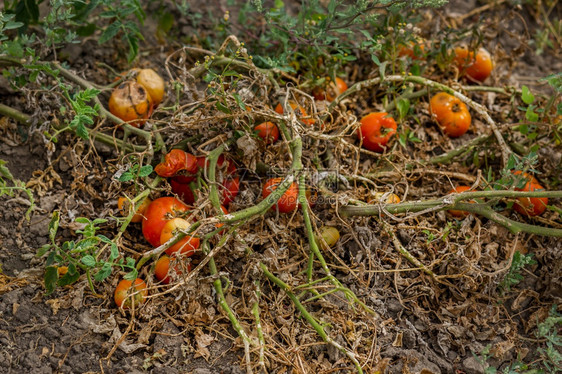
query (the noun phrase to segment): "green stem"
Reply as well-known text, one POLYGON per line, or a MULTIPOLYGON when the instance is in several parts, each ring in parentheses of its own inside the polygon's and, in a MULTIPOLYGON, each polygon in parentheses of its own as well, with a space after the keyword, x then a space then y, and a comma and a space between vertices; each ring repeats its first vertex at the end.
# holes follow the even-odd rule
POLYGON ((335 347, 347 356, 352 361, 356 368, 358 373, 362 374, 363 370, 354 353, 348 350, 330 338, 321 325, 308 311, 302 304, 297 297, 292 291, 290 287, 274 275, 268 270, 267 266, 262 263, 258 264, 266 277, 284 291, 291 300, 302 315, 310 324, 322 339, 327 343, 335 347))
POLYGON ((259 352, 258 356, 259 360, 259 364, 263 372, 266 372, 265 367, 264 353, 265 341, 261 322, 260 313, 259 303, 261 296, 261 289, 259 280, 255 280, 254 284, 255 286, 255 293, 256 301, 253 303, 252 310, 255 320, 258 337, 259 345, 259 352))

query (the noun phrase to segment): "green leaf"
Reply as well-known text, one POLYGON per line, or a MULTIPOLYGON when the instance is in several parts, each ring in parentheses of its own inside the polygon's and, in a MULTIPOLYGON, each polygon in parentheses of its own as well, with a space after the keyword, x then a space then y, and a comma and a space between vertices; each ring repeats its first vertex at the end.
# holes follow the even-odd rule
POLYGON ((114 37, 119 32, 120 28, 122 25, 121 21, 115 21, 115 22, 111 24, 105 29, 101 35, 98 40, 98 44, 103 44, 114 37))
POLYGON ((521 94, 523 102, 528 105, 532 104, 535 98, 527 86, 523 85, 522 88, 522 94, 521 94))
POLYGON ((231 110, 227 107, 221 103, 219 102, 217 102, 215 106, 220 111, 227 114, 231 114, 231 110))
POLYGON ((58 211, 54 211, 51 219, 48 226, 49 236, 50 239, 54 246, 55 240, 56 234, 58 230, 59 224, 60 219, 58 211))
POLYGON ((396 105, 397 108, 399 113, 399 117, 401 120, 405 118, 408 113, 410 106, 410 101, 407 99, 401 98, 403 99, 398 100, 397 104, 396 105))
POLYGON ((55 290, 57 284, 58 278, 58 274, 57 267, 53 266, 49 266, 45 268, 44 281, 46 290, 46 294, 49 295, 55 290))
POLYGON ((133 270, 126 274, 125 273, 124 279, 128 280, 133 281, 137 278, 138 274, 138 271, 135 269, 133 269, 133 270))
POLYGON ((525 116, 527 120, 531 122, 535 122, 538 121, 539 117, 537 113, 535 113, 532 106, 529 106, 526 111, 525 116))
POLYGON ((71 273, 69 270, 68 272, 61 277, 58 281, 58 285, 62 287, 63 286, 69 285, 74 283, 79 279, 80 275, 78 272, 71 273))
POLYGON ((72 252, 73 253, 83 252, 96 247, 99 243, 99 239, 95 237, 93 238, 87 238, 82 240, 78 242, 72 252))
POLYGON ((139 176, 142 177, 146 177, 152 173, 153 169, 154 168, 150 165, 145 165, 141 167, 139 171, 139 176))
POLYGON ((51 249, 52 245, 50 244, 46 244, 44 245, 38 249, 36 256, 37 257, 41 257, 43 256, 51 249))
POLYGON ((119 257, 119 251, 117 245, 114 243, 112 243, 111 246, 111 250, 109 260, 112 261, 119 257))
POLYGON ((94 257, 90 255, 87 255, 81 258, 81 262, 88 267, 92 268, 96 266, 96 261, 94 257))
POLYGON ((118 181, 123 182, 131 181, 134 177, 132 173, 127 171, 128 172, 124 172, 118 179, 118 181))
POLYGON ((92 222, 87 218, 83 217, 79 217, 75 219, 75 222, 83 224, 89 224, 92 222))
POLYGON ((381 63, 378 57, 373 53, 371 56, 372 61, 378 66, 382 65, 381 64, 381 63))
POLYGON ((111 274, 112 270, 111 263, 106 262, 99 271, 95 274, 94 279, 97 281, 102 281, 108 277, 111 274))

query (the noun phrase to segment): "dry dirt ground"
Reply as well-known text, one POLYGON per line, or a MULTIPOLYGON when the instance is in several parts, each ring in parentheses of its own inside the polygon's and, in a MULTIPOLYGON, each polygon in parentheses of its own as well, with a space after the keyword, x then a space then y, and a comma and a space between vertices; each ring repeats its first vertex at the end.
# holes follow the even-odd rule
MULTIPOLYGON (((73 136, 62 136, 53 154, 48 151, 40 131, 32 131, 5 118, 0 118, 0 155, 18 180, 34 182, 37 204, 29 222, 23 219, 27 206, 24 198, 1 197, 0 224, 0 373, 145 373, 244 373, 242 345, 216 302, 210 281, 205 276, 189 285, 175 298, 169 295, 133 322, 128 315, 120 313, 110 298, 118 277, 97 289, 101 297, 92 295, 83 279, 46 297, 42 279, 45 259, 34 256, 38 249, 49 240, 47 226, 53 210, 59 210, 63 219, 59 240, 76 238, 72 218, 107 216, 116 205, 95 192, 107 190, 111 182, 103 172, 104 164, 86 161, 93 150, 86 144, 77 151, 73 136), (113 352, 114 345, 129 325, 132 329, 126 340, 113 352)), ((534 318, 543 316, 551 304, 562 302, 562 241, 522 234, 517 240, 504 229, 490 222, 469 218, 451 240, 475 230, 482 230, 481 247, 465 255, 480 265, 484 263, 478 256, 496 264, 485 269, 498 274, 459 281, 457 292, 438 287, 415 271, 396 276, 380 273, 369 279, 369 289, 359 289, 350 274, 335 271, 340 279, 379 313, 378 319, 357 324, 355 333, 370 337, 372 353, 390 373, 480 373, 484 370, 475 356, 491 343, 495 353, 488 363, 498 367, 514 362, 517 355, 535 357, 534 318), (526 270, 524 280, 498 305, 495 289, 505 271, 510 250, 515 247, 534 253, 537 263, 526 270)), ((271 351, 280 356, 273 366, 275 373, 300 373, 304 367, 324 368, 323 372, 352 372, 342 354, 319 343, 302 346, 298 342, 319 341, 291 305, 274 287, 266 285, 263 290, 266 300, 283 304, 287 311, 284 315, 274 308, 267 317, 276 322, 270 331, 278 345, 271 351)), ((512 65, 504 64, 491 83, 501 86, 526 84, 538 90, 548 90, 534 79, 562 70, 562 59, 550 49, 538 57, 530 47, 518 55, 513 51, 520 46, 518 36, 526 31, 520 18, 511 16, 509 7, 502 6, 464 19, 464 27, 481 16, 504 21, 488 35, 493 53, 514 54, 512 65)), ((66 50, 72 67, 94 81, 103 82, 108 77, 98 76, 92 61, 104 61, 111 65, 112 53, 91 40, 66 50)), ((230 301, 240 303, 245 285, 241 283, 248 254, 235 253, 218 259, 221 272, 228 275, 233 285, 230 301)), ((374 221, 363 219, 352 222, 360 241, 374 247, 388 248, 388 241, 379 230, 369 230, 374 221)), ((465 14, 481 4, 474 1, 455 1, 444 9, 433 13, 435 29, 455 15, 465 14)), ((335 297, 312 307, 316 312, 322 308, 330 315, 330 322, 338 321, 335 315, 350 316, 349 305, 335 297)), ((447 182, 446 178, 430 180, 423 176, 411 183, 412 196, 425 196, 425 190, 447 182)), ((349 240, 337 249, 343 259, 361 261, 362 250, 356 241, 349 240)), ((541 161, 551 166, 550 175, 560 169, 560 147, 539 152, 541 161)), ((1 100, 25 111, 31 107, 23 98, 5 88, 0 93, 1 100)), ((168 47, 156 46, 148 49, 150 62, 163 61, 169 51, 168 47)), ((403 244, 416 243, 418 232, 404 227, 397 232, 403 244)), ((110 147, 100 145, 97 150, 100 160, 115 160, 116 154, 110 147)), ((134 248, 141 231, 133 227, 125 238, 127 246, 134 248)), ((521 12, 531 33, 536 26, 532 18, 521 12)), ((385 250, 379 250, 374 267, 384 263, 385 250)), ((180 21, 179 31, 192 31, 192 25, 180 21)), ((103 232, 110 237, 116 226, 108 223, 103 232)), ((445 225, 445 215, 436 214, 434 222, 445 225)), ((265 243, 253 247, 256 252, 270 250, 265 243)), ((461 263, 449 263, 460 272, 466 270, 461 263)), ((225 6, 209 10, 220 16, 225 6)), ((420 248, 408 247, 419 255, 420 248)), ((252 321, 245 319, 243 324, 251 326, 252 321)), ((125 66, 112 66, 118 71, 125 66)))

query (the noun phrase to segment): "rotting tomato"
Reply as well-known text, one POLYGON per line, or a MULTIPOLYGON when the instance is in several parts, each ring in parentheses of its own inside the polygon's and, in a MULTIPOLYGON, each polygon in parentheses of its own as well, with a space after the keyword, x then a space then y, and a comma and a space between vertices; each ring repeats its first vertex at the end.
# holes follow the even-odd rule
POLYGON ((153 107, 153 101, 145 88, 135 81, 127 81, 122 83, 114 89, 110 97, 108 105, 111 113, 125 122, 129 123, 135 127, 140 127, 149 118, 152 113, 153 107))
MULTIPOLYGON (((303 107, 293 101, 289 101, 288 103, 295 113, 296 115, 298 120, 299 120, 304 124, 311 126, 315 123, 314 119, 310 117, 303 107)), ((283 106, 279 102, 275 108, 275 112, 282 114, 284 113, 283 106)))
MULTIPOLYGON (((154 271, 155 277, 163 284, 170 284, 171 280, 178 277, 183 274, 181 267, 183 267, 178 263, 179 259, 165 255, 162 255, 155 264, 154 271), (170 272, 170 265, 172 265, 172 269, 170 272)), ((191 264, 189 262, 184 268, 188 274, 191 270, 191 264)))
POLYGON ((145 69, 139 69, 135 80, 145 88, 152 99, 154 103, 154 107, 157 107, 162 101, 164 97, 165 93, 165 83, 163 78, 157 73, 152 69, 149 68, 145 69))
POLYGON ((395 204, 400 203, 401 200, 399 196, 393 193, 389 193, 386 197, 386 198, 383 202, 383 197, 385 196, 385 192, 376 192, 372 198, 367 201, 371 204, 376 203, 395 204))
MULTIPOLYGON (((546 209, 548 204, 548 197, 519 197, 514 204, 513 207, 515 211, 524 216, 529 216, 529 217, 541 215, 546 209)), ((540 184, 529 181, 525 185, 524 187, 520 189, 516 188, 515 190, 520 191, 541 191, 546 190, 540 184)))
POLYGON ((156 166, 154 170, 159 176, 166 177, 171 177, 175 176, 180 172, 189 174, 193 174, 197 172, 198 167, 197 162, 197 158, 191 154, 179 149, 172 149, 169 153, 165 155, 165 160, 161 163, 156 166))
POLYGON ((145 238, 149 243, 155 247, 159 246, 161 243, 160 238, 163 227, 171 219, 184 216, 190 208, 175 197, 163 197, 156 199, 149 205, 144 214, 145 218, 142 222, 142 231, 145 238))
POLYGON ((334 101, 336 97, 340 95, 347 90, 348 86, 344 80, 338 77, 335 78, 335 82, 331 82, 330 77, 327 77, 326 80, 327 84, 326 88, 319 87, 313 90, 312 94, 315 100, 326 100, 330 102, 334 101))
POLYGON ((130 309, 133 305, 137 307, 144 303, 148 294, 147 285, 141 278, 137 278, 133 281, 124 279, 120 281, 115 290, 114 295, 114 300, 118 307, 125 309, 130 309))
POLYGON ((382 153, 386 148, 387 143, 396 132, 397 128, 397 125, 394 119, 385 112, 377 112, 375 113, 371 113, 367 115, 360 120, 361 124, 357 131, 357 136, 362 142, 363 147, 374 152, 382 153))
POLYGON ((255 127, 253 131, 256 131, 258 136, 263 139, 266 145, 272 144, 278 140, 280 134, 278 127, 274 123, 270 122, 263 122, 255 127))
MULTIPOLYGON (((277 202, 272 208, 277 208, 279 212, 284 213, 289 213, 297 209, 298 205, 298 196, 299 190, 297 182, 293 182, 290 186, 288 190, 283 194, 277 202)), ((284 179, 285 178, 272 178, 267 181, 264 185, 262 191, 262 196, 265 200, 273 191, 275 191, 284 179)))
POLYGON ((431 98, 429 108, 432 116, 440 126, 445 134, 451 137, 458 137, 466 133, 471 123, 471 116, 465 104, 459 99, 445 92, 439 92, 431 98))
MULTIPOLYGON (((199 248, 200 242, 199 238, 191 235, 186 235, 176 243, 164 251, 169 255, 178 255, 180 254, 186 257, 192 256, 195 252, 195 250, 199 248)), ((189 230, 191 224, 186 220, 182 218, 175 218, 170 220, 163 226, 160 237, 160 245, 164 244, 178 233, 179 230, 189 230)))
MULTIPOLYGON (((469 212, 464 211, 460 210, 453 210, 448 210, 448 212, 454 217, 460 218, 465 217, 469 215, 469 212)), ((464 186, 458 186, 452 189, 448 194, 458 193, 462 193, 470 190, 471 188, 470 186, 466 186, 462 185, 464 186)), ((473 199, 469 202, 474 203, 473 199)))
POLYGON ((465 74, 470 79, 474 81, 483 82, 491 73, 493 69, 493 62, 490 53, 483 48, 479 49, 475 56, 473 51, 469 51, 467 47, 463 46, 454 48, 454 61, 460 72, 465 74))
MULTIPOLYGON (((144 218, 144 213, 149 205, 151 204, 152 200, 149 198, 145 198, 137 208, 130 222, 135 223, 141 222, 144 218)), ((131 208, 130 200, 125 197, 118 197, 118 209, 122 216, 128 216, 129 212, 131 208)))

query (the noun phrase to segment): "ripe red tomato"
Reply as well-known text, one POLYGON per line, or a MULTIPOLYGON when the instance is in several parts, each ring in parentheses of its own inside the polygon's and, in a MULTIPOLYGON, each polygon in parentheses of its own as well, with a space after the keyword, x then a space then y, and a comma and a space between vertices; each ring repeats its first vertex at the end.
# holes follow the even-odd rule
POLYGON ((189 209, 189 207, 174 197, 160 197, 162 198, 155 199, 148 207, 144 214, 145 218, 142 222, 142 231, 145 238, 149 243, 155 247, 159 246, 161 244, 160 237, 164 225, 171 219, 184 215, 189 209))
POLYGON ((312 94, 315 100, 326 100, 332 102, 336 97, 340 95, 347 90, 348 86, 344 80, 338 77, 335 78, 335 82, 331 82, 330 76, 326 78, 327 88, 319 87, 313 90, 312 94))
POLYGON ((493 61, 488 51, 483 48, 479 49, 475 57, 473 51, 469 51, 466 47, 458 47, 454 49, 454 60, 461 74, 465 74, 470 79, 474 81, 482 82, 490 75, 493 68, 493 61))
POLYGON ((127 309, 131 308, 133 304, 137 307, 144 303, 148 294, 146 283, 140 278, 136 278, 134 282, 124 279, 120 281, 115 290, 114 295, 114 300, 118 307, 122 307, 123 309, 127 309))
MULTIPOLYGON (((452 216, 460 218, 465 217, 469 215, 469 212, 458 210, 448 210, 448 211, 452 216)), ((470 190, 471 186, 458 186, 454 188, 447 194, 460 193, 470 190)), ((471 200, 470 202, 475 202, 471 200)))
MULTIPOLYGON (((516 201, 513 206, 514 210, 520 214, 526 216, 536 216, 541 214, 545 211, 548 204, 548 198, 544 197, 540 198, 536 197, 521 197, 516 199, 516 201)), ((531 182, 527 182, 525 186, 521 189, 516 188, 515 190, 520 191, 541 191, 545 189, 540 184, 531 182)))
POLYGON ((182 201, 187 204, 193 204, 195 201, 195 196, 189 184, 180 182, 178 178, 176 176, 170 180, 171 189, 173 193, 177 194, 182 201))
POLYGON ((169 153, 165 155, 165 160, 157 165, 154 170, 159 176, 166 177, 172 177, 180 172, 188 174, 187 178, 192 178, 189 174, 193 174, 197 172, 197 158, 194 156, 180 149, 172 149, 169 153))
MULTIPOLYGON (((298 206, 298 186, 296 182, 293 182, 289 188, 281 197, 278 201, 273 207, 277 207, 278 211, 282 213, 289 213, 295 210, 298 206)), ((262 191, 262 196, 265 200, 271 193, 277 189, 278 185, 282 182, 284 178, 272 178, 267 181, 264 185, 262 191)))
MULTIPOLYGON (((187 235, 164 252, 169 255, 176 255, 181 254, 187 257, 192 256, 197 248, 199 248, 200 242, 199 238, 187 235)), ((180 230, 188 230, 191 225, 189 222, 182 218, 173 218, 165 223, 161 231, 160 238, 160 245, 164 244, 174 236, 180 230)))
MULTIPOLYGON (((130 222, 135 223, 141 222, 144 218, 144 213, 149 205, 151 204, 152 200, 149 198, 145 198, 142 202, 137 208, 130 222)), ((122 216, 128 216, 129 212, 131 208, 130 204, 130 200, 124 197, 118 197, 118 209, 122 216)))
MULTIPOLYGON (((289 101, 288 103, 295 113, 298 119, 304 124, 311 126, 315 123, 315 120, 310 117, 307 113, 302 106, 293 101, 289 101)), ((282 114, 284 113, 283 106, 279 103, 278 103, 275 109, 276 113, 282 114)))
MULTIPOLYGON (((178 264, 179 259, 165 255, 158 259, 155 265, 154 270, 155 277, 163 284, 169 284, 172 279, 182 275, 182 268, 179 263, 178 264), (172 265, 172 269, 170 272, 170 265, 172 265)), ((188 273, 191 271, 191 265, 190 263, 185 267, 188 273)))
POLYGON ((257 135, 264 140, 265 144, 272 144, 278 140, 280 134, 279 130, 275 124, 271 122, 265 122, 258 125, 254 128, 254 131, 257 131, 257 135))
POLYGON ((153 109, 153 101, 152 99, 144 87, 135 81, 127 81, 122 83, 112 91, 109 101, 108 106, 111 113, 125 122, 129 122, 133 127, 140 127, 151 116, 153 109))
POLYGON ((232 178, 227 178, 219 187, 219 191, 223 190, 222 191, 221 196, 221 204, 227 206, 235 199, 239 192, 240 188, 240 181, 239 177, 234 177, 232 178))
POLYGON ((451 137, 458 137, 466 133, 471 123, 471 116, 465 104, 457 98, 445 92, 440 92, 431 98, 429 107, 431 115, 438 123, 446 134, 451 137))
POLYGON ((392 117, 388 117, 388 113, 384 112, 378 112, 376 113, 371 113, 364 117, 360 120, 361 124, 357 131, 358 139, 363 141, 362 142, 363 147, 372 151, 382 153, 386 149, 386 145, 393 135, 396 133, 397 125, 395 121, 392 117))

